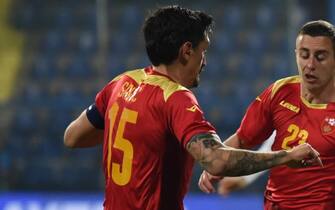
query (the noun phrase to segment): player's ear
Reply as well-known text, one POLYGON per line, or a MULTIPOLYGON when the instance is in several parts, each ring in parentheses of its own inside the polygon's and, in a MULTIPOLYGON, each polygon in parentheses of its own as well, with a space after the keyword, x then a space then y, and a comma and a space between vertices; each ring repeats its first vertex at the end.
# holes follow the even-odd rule
POLYGON ((180 48, 179 51, 179 57, 180 61, 182 64, 186 64, 190 58, 193 53, 193 46, 191 42, 188 41, 184 43, 183 44, 180 48))

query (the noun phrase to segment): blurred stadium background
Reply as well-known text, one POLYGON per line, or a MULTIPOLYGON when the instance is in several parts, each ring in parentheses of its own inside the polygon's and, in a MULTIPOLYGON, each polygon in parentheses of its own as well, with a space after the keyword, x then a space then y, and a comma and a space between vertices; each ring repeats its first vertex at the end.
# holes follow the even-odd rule
MULTIPOLYGON (((317 19, 325 19, 335 23, 335 2, 330 0, 231 0, 185 1, 77 0, 0 0, 0 209, 13 210, 101 209, 104 185, 101 167, 101 148, 78 150, 68 150, 63 145, 63 132, 68 123, 93 101, 96 93, 112 78, 123 71, 148 65, 141 32, 141 25, 148 10, 162 5, 177 4, 195 9, 205 10, 216 19, 216 27, 208 54, 208 65, 202 76, 200 87, 194 91, 208 118, 217 128, 220 135, 224 138, 233 133, 238 126, 248 104, 259 94, 261 90, 276 79, 296 73, 294 54, 295 37, 298 29, 306 21, 317 19)), ((237 192, 226 198, 205 195, 198 190, 197 182, 201 169, 196 165, 189 193, 185 202, 188 210, 207 209, 261 209, 264 186, 266 177, 259 180, 246 189, 237 192)))

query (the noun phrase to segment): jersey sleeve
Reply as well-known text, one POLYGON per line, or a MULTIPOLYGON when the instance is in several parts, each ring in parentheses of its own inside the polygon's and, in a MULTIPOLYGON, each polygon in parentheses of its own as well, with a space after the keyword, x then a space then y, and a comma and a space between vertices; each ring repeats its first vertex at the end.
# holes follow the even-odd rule
POLYGON ((108 102, 107 99, 107 90, 108 85, 102 89, 96 96, 95 100, 95 104, 101 115, 102 116, 106 115, 105 114, 108 102))
POLYGON ((273 85, 271 85, 254 100, 249 106, 247 110, 237 131, 237 136, 244 141, 244 147, 251 148, 257 145, 261 144, 271 135, 274 130, 272 120, 271 106, 272 102, 272 89, 273 85))
POLYGON ((215 129, 205 118, 203 112, 200 107, 194 95, 189 91, 178 91, 169 98, 167 102, 168 120, 169 126, 172 131, 185 148, 188 142, 194 135, 202 133, 216 133, 215 129))
POLYGON ((112 86, 112 82, 111 82, 105 86, 100 92, 98 92, 95 98, 95 103, 89 107, 88 112, 87 110, 87 115, 90 121, 96 128, 103 129, 104 127, 104 118, 108 103, 110 93, 111 93, 112 86))

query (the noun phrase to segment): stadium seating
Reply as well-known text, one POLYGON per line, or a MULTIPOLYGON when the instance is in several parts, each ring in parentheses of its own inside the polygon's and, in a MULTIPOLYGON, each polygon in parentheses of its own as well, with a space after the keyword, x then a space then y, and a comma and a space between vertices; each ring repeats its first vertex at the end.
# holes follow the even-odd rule
MULTIPOLYGON (((69 122, 94 101, 95 94, 112 78, 125 70, 146 66, 150 63, 146 57, 141 34, 141 25, 148 8, 152 8, 151 2, 141 5, 133 1, 112 1, 108 8, 109 39, 106 63, 99 59, 95 1, 85 0, 63 0, 53 1, 31 0, 25 5, 23 0, 13 0, 13 16, 11 20, 16 29, 24 32, 27 38, 23 56, 24 62, 20 70, 19 83, 14 97, 7 105, 11 107, 8 118, 9 126, 0 137, 9 139, 0 144, 0 160, 0 189, 27 189, 44 190, 48 189, 67 190, 102 190, 104 186, 102 176, 100 147, 78 151, 71 151, 63 146, 63 132, 69 122)), ((208 55, 208 65, 202 75, 200 87, 195 92, 207 118, 218 128, 218 131, 224 138, 233 133, 238 126, 248 104, 259 94, 261 90, 277 78, 291 74, 295 69, 286 35, 285 14, 281 1, 268 1, 266 5, 260 1, 213 1, 217 6, 200 1, 190 5, 185 2, 186 6, 208 9, 217 21, 215 32, 208 55)), ((201 170, 197 166, 191 190, 197 191, 196 180, 201 170)))

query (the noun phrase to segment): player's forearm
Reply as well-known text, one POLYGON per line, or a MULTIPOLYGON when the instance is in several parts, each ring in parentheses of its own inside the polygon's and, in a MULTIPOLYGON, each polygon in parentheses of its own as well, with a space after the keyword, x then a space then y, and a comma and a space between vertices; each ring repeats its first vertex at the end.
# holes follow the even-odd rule
POLYGON ((188 150, 193 156, 203 167, 206 170, 213 175, 224 176, 238 176, 250 174, 258 172, 278 165, 286 163, 290 160, 286 151, 282 151, 263 153, 238 149, 226 148, 220 141, 219 137, 215 135, 209 134, 203 134, 193 137, 192 139, 188 144, 188 150))
POLYGON ((200 164, 210 173, 214 175, 225 176, 237 176, 246 175, 258 172, 276 166, 287 163, 289 160, 287 151, 281 151, 265 153, 253 152, 253 151, 225 149, 226 148, 220 148, 212 152, 213 157, 209 157, 205 160, 200 161, 200 164))

